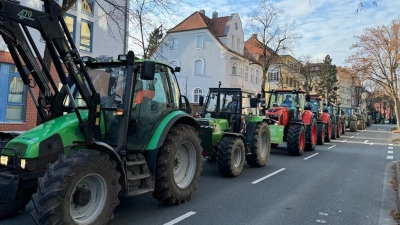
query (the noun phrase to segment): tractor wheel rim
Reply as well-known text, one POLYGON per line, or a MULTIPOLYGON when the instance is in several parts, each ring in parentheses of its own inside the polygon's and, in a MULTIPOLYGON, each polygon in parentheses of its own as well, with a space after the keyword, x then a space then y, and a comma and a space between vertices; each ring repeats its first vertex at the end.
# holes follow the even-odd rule
POLYGON ((87 175, 80 180, 75 186, 72 194, 70 198, 70 215, 75 222, 79 224, 89 224, 95 221, 101 214, 106 202, 107 198, 107 185, 105 179, 101 175, 94 173, 87 175))
POLYGON ((300 135, 299 142, 299 150, 302 150, 304 145, 304 134, 303 131, 300 135))
POLYGON ((260 155, 263 159, 264 158, 266 157, 268 152, 267 149, 267 133, 265 130, 261 135, 261 140, 259 140, 259 143, 260 155))
POLYGON ((321 140, 322 138, 322 143, 324 143, 325 137, 324 139, 325 135, 325 129, 322 130, 322 133, 321 138, 322 136, 321 140))
POLYGON ((331 122, 328 126, 328 136, 331 137, 332 133, 332 126, 331 122))
POLYGON ((317 126, 315 124, 313 125, 312 126, 311 139, 312 145, 316 144, 317 140, 317 126))
POLYGON ((194 177, 196 170, 196 150, 194 146, 191 142, 187 141, 183 142, 177 150, 174 158, 173 169, 173 174, 174 180, 177 186, 182 189, 188 187, 191 183, 194 177))
POLYGON ((233 155, 233 165, 236 169, 237 168, 240 166, 242 160, 242 156, 240 147, 236 147, 234 150, 233 155))

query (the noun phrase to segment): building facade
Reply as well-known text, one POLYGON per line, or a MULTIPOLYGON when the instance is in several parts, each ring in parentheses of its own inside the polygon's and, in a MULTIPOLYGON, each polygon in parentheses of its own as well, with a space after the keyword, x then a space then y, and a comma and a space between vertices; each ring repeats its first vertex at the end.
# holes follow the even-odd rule
POLYGON ((198 103, 200 95, 206 95, 210 87, 218 87, 219 82, 221 82, 221 87, 235 87, 242 88, 243 91, 256 94, 260 92, 262 68, 244 46, 244 33, 239 15, 235 13, 229 16, 219 17, 217 12, 213 12, 211 18, 207 17, 204 10, 200 10, 195 12, 176 26, 168 31, 161 43, 152 55, 152 58, 165 62, 174 67, 177 66, 181 67, 181 71, 177 75, 178 82, 182 93, 187 96, 191 103, 198 103))
MULTIPOLYGON (((103 1, 87 0, 76 0, 76 2, 65 15, 64 19, 81 56, 89 56, 93 57, 106 56, 113 56, 115 59, 118 55, 126 52, 126 36, 120 36, 114 35, 119 33, 126 34, 125 30, 121 32, 121 27, 128 27, 120 24, 128 23, 123 14, 119 15, 114 23, 107 20, 106 11, 113 8, 103 1)), ((24 131, 32 128, 37 125, 37 114, 35 106, 30 96, 25 88, 6 46, 3 40, 0 38, 0 131, 24 131)), ((38 31, 30 29, 31 34, 39 51, 43 54, 45 45, 38 31)), ((43 10, 43 1, 29 0, 27 1, 21 1, 21 4, 37 10, 43 10)), ((51 73, 56 83, 59 82, 55 69, 51 67, 51 73)), ((37 97, 39 90, 33 87, 33 91, 37 97)), ((61 5, 63 0, 56 1, 61 5)))

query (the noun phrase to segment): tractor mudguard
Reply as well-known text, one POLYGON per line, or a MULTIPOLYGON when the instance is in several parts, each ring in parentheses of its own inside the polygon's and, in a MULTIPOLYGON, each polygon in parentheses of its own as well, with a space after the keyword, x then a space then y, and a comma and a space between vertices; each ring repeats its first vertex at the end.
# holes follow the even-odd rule
POLYGON ((330 115, 327 113, 323 113, 321 117, 321 119, 322 119, 324 123, 328 123, 330 118, 330 115))
POLYGON ((186 113, 180 110, 176 110, 171 112, 162 120, 153 134, 147 147, 143 154, 145 156, 148 167, 154 177, 155 173, 156 165, 156 160, 159 148, 163 145, 166 137, 168 133, 173 126, 177 124, 186 124, 192 126, 197 130, 200 126, 198 122, 192 117, 186 113))
POLYGON ((314 113, 311 111, 306 110, 302 115, 302 121, 303 121, 305 125, 309 125, 311 124, 314 117, 314 113))
POLYGON ((246 125, 246 134, 245 134, 249 150, 250 149, 252 149, 253 142, 250 140, 253 140, 254 133, 256 129, 256 127, 258 123, 256 122, 251 122, 246 125))

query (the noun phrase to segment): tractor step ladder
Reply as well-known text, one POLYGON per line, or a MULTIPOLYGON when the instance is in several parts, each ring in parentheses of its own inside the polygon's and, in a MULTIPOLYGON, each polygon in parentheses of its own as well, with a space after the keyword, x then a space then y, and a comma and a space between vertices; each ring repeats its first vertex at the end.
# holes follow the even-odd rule
POLYGON ((139 195, 144 193, 153 192, 154 188, 152 184, 153 184, 152 178, 149 171, 146 160, 142 154, 139 153, 135 154, 131 154, 127 156, 126 168, 127 170, 127 177, 129 188, 129 196, 139 195))

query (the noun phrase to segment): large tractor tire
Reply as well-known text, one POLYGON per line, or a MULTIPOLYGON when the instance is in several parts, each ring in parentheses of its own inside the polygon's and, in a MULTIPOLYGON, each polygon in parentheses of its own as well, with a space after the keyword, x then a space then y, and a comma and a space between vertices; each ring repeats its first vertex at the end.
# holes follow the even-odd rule
POLYGON ((367 126, 371 126, 372 124, 372 119, 367 119, 367 126))
POLYGON ((24 211, 27 204, 30 202, 32 194, 36 192, 37 191, 33 188, 28 188, 30 189, 19 190, 17 194, 16 198, 14 202, 8 202, 0 203, 0 220, 3 219, 13 217, 17 215, 20 211, 24 211))
POLYGON ((326 128, 325 137, 325 142, 329 142, 331 141, 333 126, 331 119, 329 119, 328 123, 325 123, 325 130, 326 128))
POLYGON ((223 137, 219 146, 218 153, 217 161, 218 165, 218 169, 221 175, 228 177, 237 177, 242 171, 245 159, 245 147, 243 141, 240 137, 227 136, 223 137))
POLYGON ((312 122, 312 123, 306 127, 306 136, 308 140, 306 141, 305 148, 306 151, 315 151, 317 143, 317 122, 314 118, 312 122))
POLYGON ((338 124, 337 123, 333 123, 332 126, 332 134, 331 139, 335 140, 337 137, 338 124))
POLYGON ((317 126, 317 144, 319 145, 323 145, 325 140, 325 124, 323 123, 318 123, 317 126))
POLYGON ((357 121, 352 120, 351 122, 350 120, 350 132, 357 132, 357 121))
POLYGON ((46 174, 42 177, 38 179, 38 191, 33 196, 34 209, 32 213, 33 218, 37 224, 67 224, 71 225, 78 224, 105 225, 113 216, 114 209, 119 203, 118 194, 121 189, 119 182, 120 173, 116 168, 116 162, 109 158, 108 154, 103 153, 93 150, 82 150, 65 155, 60 155, 59 159, 53 164, 48 165, 46 174))
POLYGON ((346 128, 344 123, 342 123, 342 127, 341 134, 345 134, 345 132, 346 128))
POLYGON ((252 154, 248 156, 246 162, 247 160, 248 165, 252 166, 253 167, 262 167, 266 165, 269 159, 271 148, 271 140, 270 131, 268 126, 269 125, 263 122, 262 123, 258 123, 255 130, 253 138, 252 147, 252 154))
POLYGON ((303 154, 305 146, 305 132, 304 127, 303 125, 299 125, 293 124, 294 125, 290 125, 287 136, 287 146, 288 154, 291 155, 300 156, 303 154))
POLYGON ((165 140, 163 145, 159 150, 156 165, 155 188, 153 194, 154 198, 162 202, 169 204, 180 204, 189 200, 196 187, 198 181, 200 177, 202 161, 202 152, 201 141, 193 127, 186 125, 178 125, 170 130, 165 140))
POLYGON ((363 130, 364 122, 363 120, 358 120, 357 125, 357 130, 363 130))
POLYGON ((340 138, 342 130, 342 123, 340 122, 338 122, 337 125, 336 137, 339 138, 340 138))

